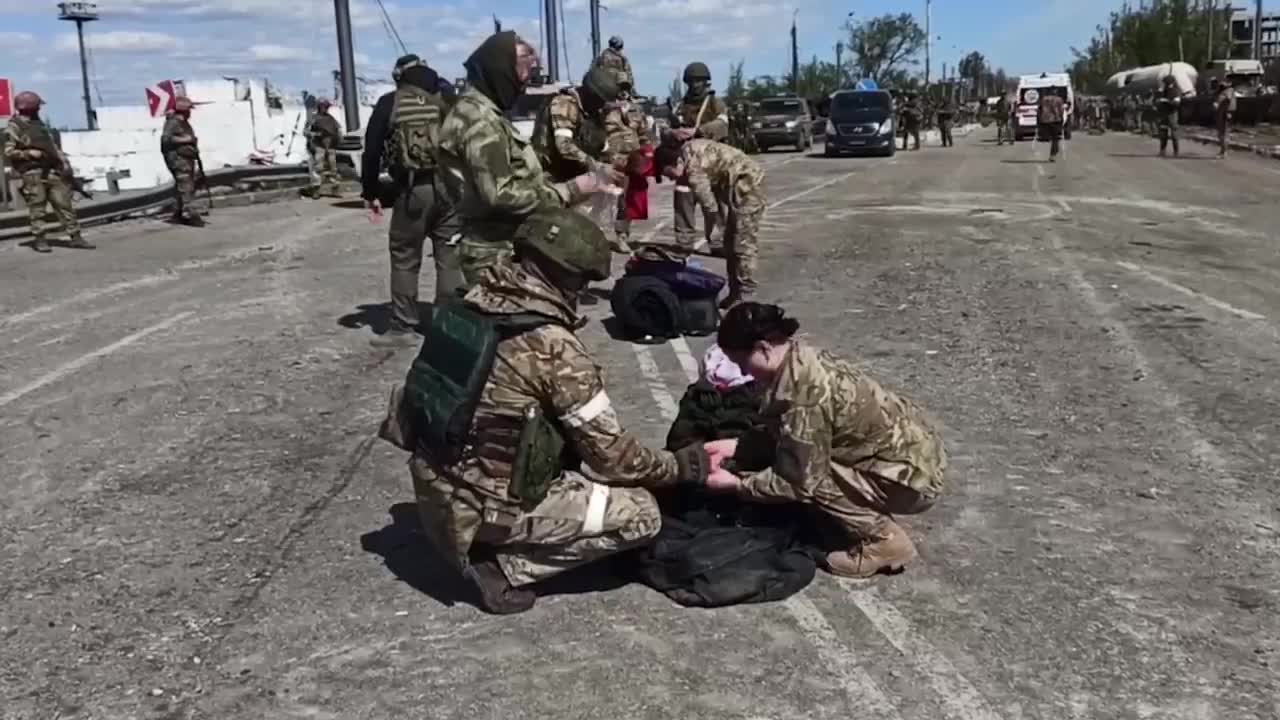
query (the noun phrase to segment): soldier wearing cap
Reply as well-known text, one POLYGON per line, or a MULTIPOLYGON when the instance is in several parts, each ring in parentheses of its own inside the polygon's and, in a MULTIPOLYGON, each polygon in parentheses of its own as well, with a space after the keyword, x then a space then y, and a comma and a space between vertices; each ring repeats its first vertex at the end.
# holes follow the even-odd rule
POLYGON ((577 298, 590 282, 609 278, 611 251, 601 229, 586 216, 564 207, 535 210, 514 232, 513 261, 490 266, 460 305, 453 305, 433 322, 431 333, 454 331, 454 337, 471 339, 491 332, 497 343, 461 341, 439 349, 430 339, 410 371, 404 386, 395 389, 382 437, 414 453, 410 465, 418 506, 426 533, 477 590, 483 609, 495 613, 516 613, 529 609, 537 599, 536 584, 564 571, 649 542, 660 529, 661 517, 651 489, 681 485, 702 486, 710 470, 710 458, 701 444, 673 452, 648 448, 623 428, 603 384, 599 366, 574 329, 578 325, 577 298), (444 404, 450 396, 447 379, 477 378, 474 407, 463 417, 444 404), (471 449, 461 454, 450 449, 461 445, 471 449))
POLYGON ((329 112, 332 104, 326 99, 322 99, 317 102, 315 115, 308 130, 308 136, 312 157, 313 169, 317 176, 318 183, 315 189, 315 196, 341 197, 341 180, 338 173, 336 149, 342 137, 341 129, 336 119, 329 112))
POLYGON ((31 246, 33 250, 43 253, 51 252, 44 220, 46 205, 53 209, 61 230, 69 236, 68 247, 90 249, 96 247, 83 239, 65 175, 71 170, 65 156, 57 146, 49 129, 39 117, 38 112, 43 101, 35 92, 26 91, 18 94, 14 99, 16 114, 9 121, 3 150, 7 161, 21 177, 21 194, 28 211, 34 241, 31 246))
MULTIPOLYGON (((683 77, 687 90, 673 116, 672 129, 668 131, 669 138, 681 142, 695 138, 704 138, 724 143, 729 133, 728 111, 724 102, 716 97, 711 87, 711 73, 704 62, 693 62, 686 66, 683 77)), ((686 255, 692 252, 697 243, 695 235, 697 199, 691 187, 685 181, 678 181, 673 194, 674 212, 673 226, 678 255, 686 255)), ((722 222, 721 207, 703 207, 705 240, 710 244, 714 228, 722 222)))

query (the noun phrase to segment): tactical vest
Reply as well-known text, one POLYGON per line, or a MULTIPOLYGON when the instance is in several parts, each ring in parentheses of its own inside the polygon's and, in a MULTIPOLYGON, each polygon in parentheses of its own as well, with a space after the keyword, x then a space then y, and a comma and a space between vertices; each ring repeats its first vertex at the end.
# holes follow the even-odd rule
POLYGON ((705 123, 714 118, 714 99, 709 94, 703 98, 693 102, 686 96, 677 111, 677 118, 682 128, 698 128, 698 114, 702 114, 701 122, 705 123), (704 99, 706 103, 706 111, 702 110, 704 99))
MULTIPOLYGON (((449 302, 436 306, 425 341, 406 378, 404 399, 410 409, 416 445, 436 463, 450 465, 464 459, 464 452, 473 442, 472 427, 476 410, 496 359, 498 344, 503 340, 558 321, 536 313, 501 315, 482 314, 459 302, 449 302)), ((546 417, 541 408, 534 405, 524 410, 518 435, 512 448, 512 476, 508 486, 509 497, 527 507, 532 507, 542 500, 552 482, 566 465, 566 443, 557 421, 546 417)))
POLYGON ((39 149, 43 155, 42 160, 29 160, 25 159, 14 163, 16 172, 24 172, 33 168, 56 167, 60 164, 57 145, 51 130, 38 118, 23 118, 19 116, 13 119, 15 127, 22 133, 21 138, 24 142, 26 149, 39 149))
POLYGON ((387 142, 387 155, 388 165, 398 171, 409 172, 434 170, 436 164, 435 154, 437 147, 439 129, 445 109, 445 105, 438 94, 430 93, 418 87, 406 84, 396 89, 391 116, 392 129, 387 142))

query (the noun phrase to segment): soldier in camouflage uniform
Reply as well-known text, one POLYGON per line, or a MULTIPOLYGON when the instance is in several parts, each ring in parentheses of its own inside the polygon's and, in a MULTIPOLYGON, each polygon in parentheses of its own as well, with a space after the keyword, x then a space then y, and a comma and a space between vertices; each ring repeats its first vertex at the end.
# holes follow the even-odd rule
POLYGON ((563 89, 544 104, 537 117, 532 135, 532 144, 542 166, 552 182, 567 182, 584 173, 598 172, 610 175, 615 182, 622 183, 623 177, 610 163, 613 159, 605 125, 606 114, 618 96, 619 88, 609 71, 599 68, 594 68, 585 73, 580 87, 563 89))
MULTIPOLYGON (((624 171, 628 160, 635 151, 650 143, 647 127, 647 119, 639 103, 633 99, 631 85, 622 84, 619 89, 618 101, 610 104, 606 110, 604 121, 608 147, 607 155, 613 167, 624 171)), ((616 252, 625 253, 632 252, 629 242, 631 222, 627 217, 625 193, 619 195, 617 213, 615 218, 613 247, 616 252)), ((624 176, 624 183, 628 183, 634 180, 624 176)))
POLYGON ((318 178, 318 186, 314 188, 315 196, 341 197, 341 180, 338 173, 336 149, 342 135, 338 122, 329 112, 332 103, 322 98, 316 105, 316 116, 312 119, 308 132, 313 167, 318 178))
MULTIPOLYGON (((38 115, 42 99, 33 92, 21 92, 13 99, 17 113, 9 120, 3 151, 7 162, 21 177, 21 194, 29 215, 31 231, 34 237, 31 249, 43 253, 51 252, 44 220, 46 205, 52 208, 62 229, 69 237, 68 247, 90 249, 96 247, 83 239, 69 188, 63 176, 70 168, 67 160, 55 143, 52 135, 38 115)), ((0 182, 8 182, 1 174, 0 182)))
POLYGON ((920 127, 923 121, 923 112, 915 94, 908 92, 901 107, 900 116, 900 125, 902 129, 902 149, 906 151, 908 138, 913 139, 914 143, 911 150, 920 150, 920 127))
POLYGON ((704 139, 692 139, 678 147, 671 144, 662 145, 656 161, 660 172, 679 183, 685 183, 704 207, 727 207, 724 241, 726 257, 729 293, 720 306, 725 310, 753 296, 757 288, 755 277, 758 261, 758 231, 766 206, 763 171, 759 165, 740 150, 726 144, 704 139))
POLYGON ((582 200, 600 188, 595 174, 583 174, 568 182, 553 182, 543 170, 531 144, 520 136, 506 115, 523 91, 538 60, 535 50, 510 30, 491 35, 465 62, 469 84, 445 117, 441 127, 437 154, 445 188, 461 219, 463 236, 459 245, 459 261, 467 286, 475 285, 482 269, 504 262, 511 257, 513 233, 521 222, 542 207, 565 207, 582 200))
MULTIPOLYGON (((727 356, 768 388, 763 406, 774 419, 768 441, 776 444, 771 468, 739 478, 719 468, 707 480, 708 488, 735 491, 745 499, 760 502, 800 502, 813 508, 828 527, 832 549, 826 556, 826 568, 835 575, 862 578, 903 569, 916 555, 913 542, 891 515, 920 513, 932 507, 943 493, 947 456, 943 440, 926 413, 914 403, 887 390, 856 365, 794 338, 799 325, 776 306, 744 302, 729 312, 719 328, 718 343, 727 356)), ((708 442, 713 468, 736 453, 737 440, 708 442)))
POLYGON ((1178 134, 1179 116, 1181 101, 1181 95, 1175 84, 1175 79, 1170 75, 1166 75, 1162 81, 1162 88, 1157 96, 1153 109, 1156 114, 1156 122, 1159 138, 1159 153, 1161 157, 1165 157, 1168 144, 1172 143, 1173 154, 1176 158, 1180 151, 1178 134))
POLYGON ((194 196, 198 170, 198 140, 189 121, 193 103, 187 97, 180 97, 175 100, 174 110, 167 117, 162 134, 161 147, 166 165, 174 177, 176 202, 175 219, 194 226, 203 226, 204 222, 194 203, 194 196))
MULTIPOLYGON (((395 390, 382 437, 413 453, 410 468, 423 525, 429 537, 478 590, 483 608, 493 613, 517 613, 531 608, 537 597, 532 585, 574 567, 647 543, 660 530, 660 512, 648 489, 705 483, 711 460, 701 444, 674 453, 650 449, 623 428, 604 388, 601 370, 573 329, 578 323, 576 299, 589 282, 608 279, 611 255, 604 234, 589 218, 566 208, 537 210, 515 233, 514 261, 488 267, 466 297, 463 307, 498 324, 525 317, 521 328, 502 333, 466 433, 465 448, 454 460, 425 447, 415 428, 429 427, 430 418, 415 425, 412 401, 418 362, 403 388, 395 390), (563 448, 524 442, 533 423, 562 439, 563 448), (536 467, 546 484, 531 494, 527 469, 536 467), (590 479, 579 470, 584 465, 594 471, 590 479)), ((436 362, 459 364, 457 352, 450 357, 420 356, 418 361, 433 369, 436 362)), ((449 367, 454 376, 464 369, 449 367)))
POLYGON ((634 88, 634 76, 629 61, 622 52, 623 46, 623 39, 616 35, 609 38, 608 47, 593 61, 593 67, 603 68, 613 74, 618 85, 634 88))
MULTIPOLYGON (((684 69, 683 79, 687 87, 685 95, 673 114, 669 137, 682 141, 694 138, 702 138, 724 143, 728 138, 729 124, 728 111, 723 101, 716 97, 711 87, 711 73, 703 62, 692 62, 684 69)), ((673 196, 674 211, 673 226, 676 244, 675 254, 686 256, 692 253, 697 244, 695 236, 697 200, 691 188, 683 180, 675 186, 673 196)), ((721 208, 714 206, 703 206, 703 216, 706 241, 710 244, 713 230, 718 223, 721 208)))

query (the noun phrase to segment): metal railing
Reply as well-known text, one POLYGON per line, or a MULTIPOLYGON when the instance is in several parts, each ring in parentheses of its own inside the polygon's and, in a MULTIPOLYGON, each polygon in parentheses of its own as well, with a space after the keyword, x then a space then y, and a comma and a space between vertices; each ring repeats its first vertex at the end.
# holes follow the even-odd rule
MULTIPOLYGON (((85 224, 104 222, 161 209, 174 203, 174 183, 168 183, 139 193, 119 196, 110 196, 81 203, 76 207, 77 217, 85 224)), ((307 181, 311 175, 306 164, 292 165, 244 166, 212 170, 207 173, 208 187, 232 187, 246 181, 307 181)), ((29 220, 28 213, 24 210, 0 213, 0 236, 9 237, 25 234, 29 220)))

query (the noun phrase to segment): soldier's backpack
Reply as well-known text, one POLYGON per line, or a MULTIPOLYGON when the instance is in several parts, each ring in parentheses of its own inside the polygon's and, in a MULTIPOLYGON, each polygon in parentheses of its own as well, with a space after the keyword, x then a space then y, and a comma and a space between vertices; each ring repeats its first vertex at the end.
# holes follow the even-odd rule
POLYGON ((436 165, 435 154, 437 147, 439 128, 447 106, 440 96, 410 84, 404 84, 395 91, 391 116, 391 126, 386 145, 386 158, 388 166, 410 173, 434 169, 436 165))
POLYGON ((668 339, 684 335, 703 336, 715 332, 718 327, 719 315, 716 299, 726 280, 710 270, 676 261, 644 259, 637 257, 628 261, 625 274, 615 283, 611 296, 611 306, 624 336, 630 339, 653 338, 668 339))

